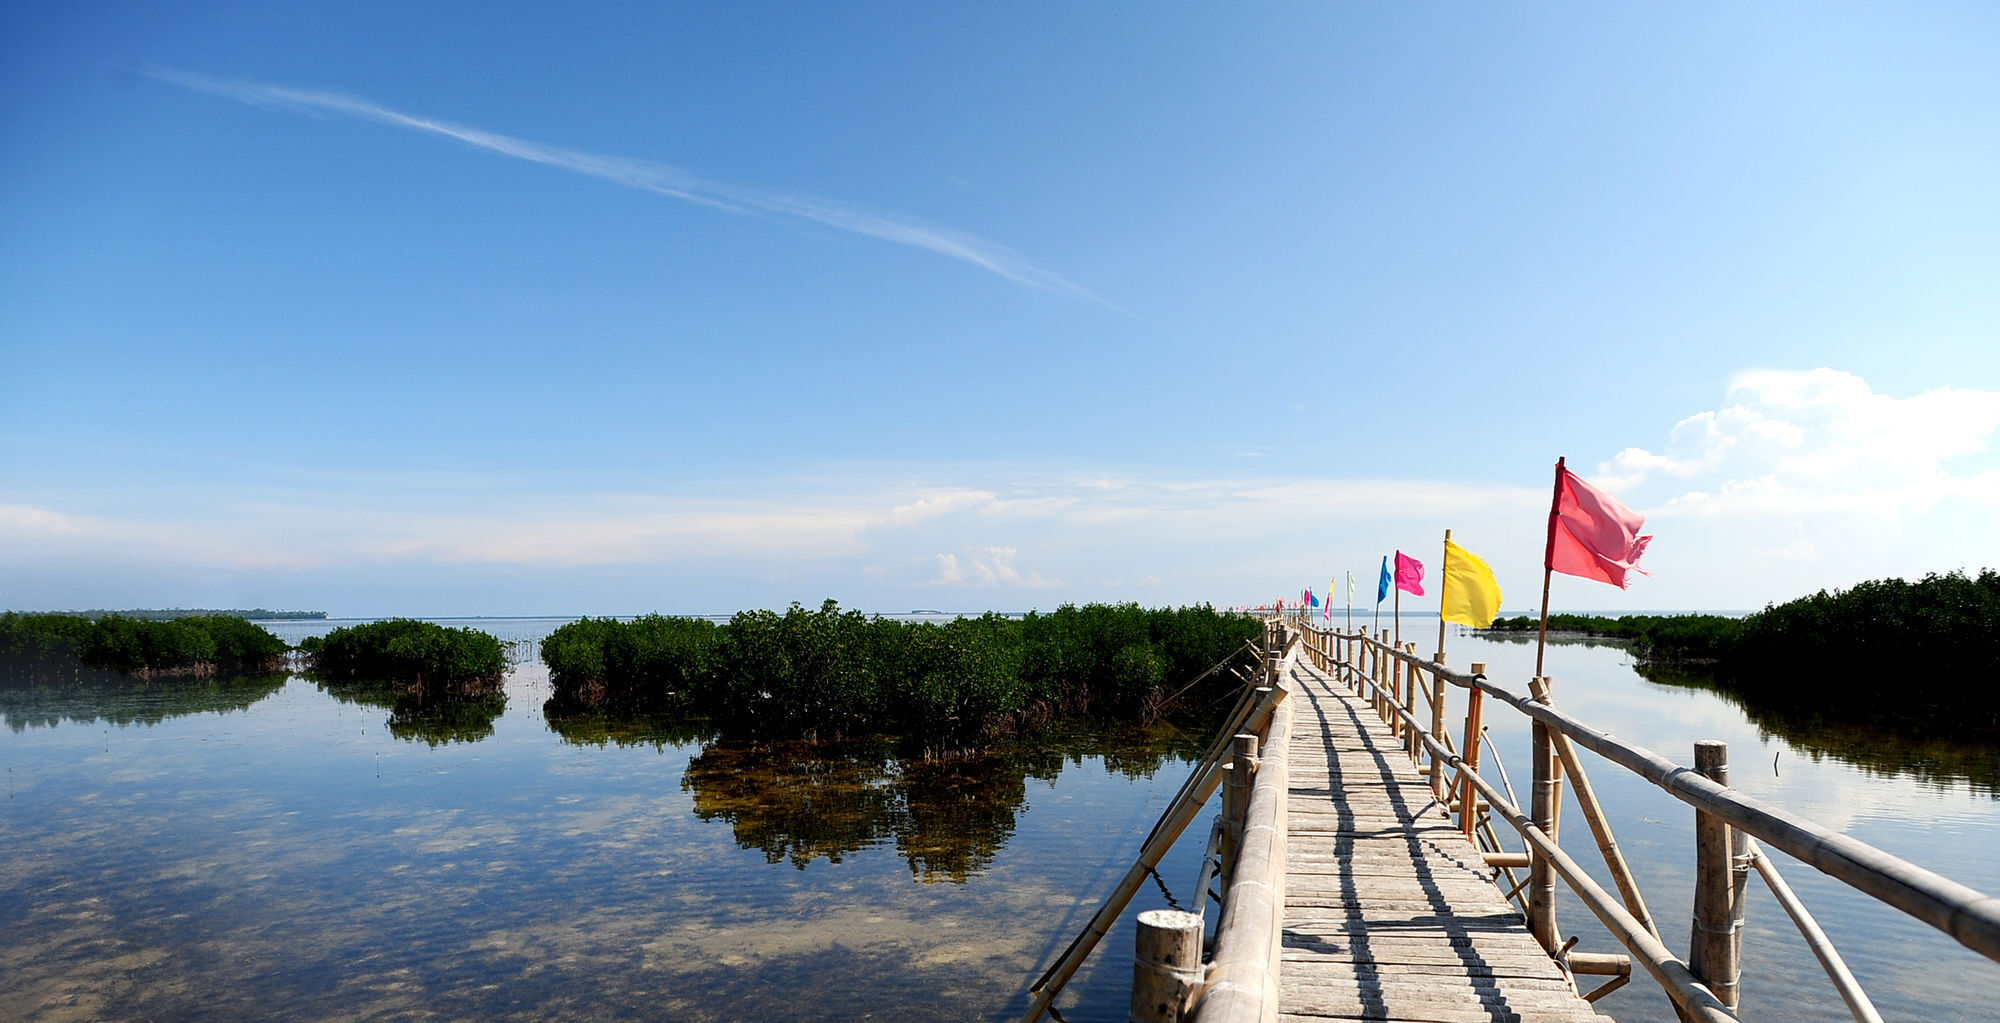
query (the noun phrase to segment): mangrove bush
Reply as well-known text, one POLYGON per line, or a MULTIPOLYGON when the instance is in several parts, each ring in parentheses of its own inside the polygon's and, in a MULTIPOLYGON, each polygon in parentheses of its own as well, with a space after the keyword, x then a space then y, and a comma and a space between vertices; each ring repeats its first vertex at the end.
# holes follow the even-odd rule
MULTIPOLYGON (((742 611, 725 623, 652 615, 628 622, 588 618, 559 627, 541 645, 555 691, 550 713, 571 714, 575 706, 611 701, 641 704, 707 720, 723 735, 827 738, 884 734, 901 736, 936 751, 978 748, 1027 721, 1087 710, 1148 720, 1166 710, 1174 691, 1233 654, 1262 633, 1258 620, 1204 606, 1169 609, 1095 604, 1014 618, 992 614, 940 623, 901 621, 842 610, 830 599, 814 611, 795 604, 784 612, 742 611)), ((1218 672, 1184 696, 1196 706, 1239 685, 1228 672, 1218 672)))
POLYGON ((8 614, 0 615, 0 658, 18 670, 74 670, 76 665, 140 676, 237 674, 281 669, 289 645, 261 627, 240 618, 221 615, 199 615, 166 620, 144 620, 111 615, 93 619, 67 614, 8 614))
POLYGON ((322 637, 309 637, 299 644, 309 675, 322 682, 368 681, 389 683, 436 693, 480 694, 497 690, 507 667, 505 649, 497 638, 472 628, 449 628, 432 623, 408 619, 390 619, 336 629, 322 637))

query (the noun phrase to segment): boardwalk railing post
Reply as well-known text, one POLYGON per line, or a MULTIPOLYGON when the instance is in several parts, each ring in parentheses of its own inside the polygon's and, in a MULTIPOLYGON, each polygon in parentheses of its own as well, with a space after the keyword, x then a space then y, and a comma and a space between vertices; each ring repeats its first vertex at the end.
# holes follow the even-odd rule
MULTIPOLYGON (((1538 719, 1532 725, 1530 818, 1532 824, 1552 841, 1558 840, 1557 825, 1561 794, 1559 770, 1550 727, 1538 719)), ((1556 954, 1560 941, 1555 912, 1556 871, 1545 856, 1537 855, 1530 860, 1528 926, 1534 936, 1551 955, 1556 954)), ((1543 677, 1530 680, 1530 693, 1537 702, 1547 703, 1550 690, 1549 679, 1543 677)))
POLYGON ((1460 815, 1460 830, 1468 840, 1474 840, 1476 835, 1478 795, 1471 778, 1478 774, 1482 733, 1483 692, 1475 687, 1469 692, 1466 714, 1458 799, 1460 815))
MULTIPOLYGON (((1413 660, 1406 662, 1406 692, 1403 705, 1410 713, 1412 722, 1416 721, 1417 696, 1419 691, 1420 671, 1414 662, 1416 647, 1414 642, 1405 644, 1404 652, 1413 660)), ((1424 758, 1424 750, 1419 733, 1421 729, 1412 724, 1407 730, 1407 751, 1413 763, 1421 769, 1424 758)))
POLYGON ((1179 1023, 1186 1006, 1202 982, 1203 968, 1201 960, 1203 923, 1201 915, 1170 909, 1155 909, 1138 914, 1132 993, 1129 1014, 1129 1023, 1179 1023))
MULTIPOLYGON (((1441 744, 1445 742, 1446 726, 1446 684, 1443 674, 1434 672, 1431 699, 1431 733, 1441 744)), ((1450 795, 1444 762, 1433 754, 1432 764, 1433 768, 1431 778, 1434 798, 1442 805, 1449 803, 1450 795)), ((1441 669, 1445 663, 1445 654, 1439 650, 1432 659, 1441 669)))
MULTIPOLYGON (((1733 1011, 1737 1007, 1739 994, 1742 910, 1738 902, 1737 859, 1730 825, 1711 814, 1696 810, 1696 871, 1689 969, 1713 991, 1719 1001, 1733 1011)), ((1695 743, 1695 771, 1722 786, 1728 786, 1728 752, 1725 742, 1704 739, 1695 743)))
POLYGON ((1254 734, 1238 734, 1233 737, 1231 762, 1221 766, 1224 771, 1222 813, 1224 825, 1221 843, 1221 873, 1225 893, 1234 874, 1256 761, 1259 738, 1254 734))

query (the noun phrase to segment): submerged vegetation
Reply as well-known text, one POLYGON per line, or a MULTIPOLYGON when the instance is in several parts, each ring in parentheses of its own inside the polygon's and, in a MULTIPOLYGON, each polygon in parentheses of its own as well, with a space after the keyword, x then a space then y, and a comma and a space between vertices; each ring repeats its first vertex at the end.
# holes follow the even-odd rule
MULTIPOLYGON (((2000 640, 2000 572, 1987 568, 1974 577, 1958 572, 1928 575, 1915 582, 1898 579, 1875 580, 1774 605, 1740 619, 1709 615, 1596 617, 1551 614, 1549 629, 1630 640, 1643 672, 1660 668, 1707 668, 1708 682, 1751 699, 1780 700, 1809 699, 1828 714, 1881 718, 1884 711, 1927 727, 1938 722, 1983 734, 1990 743, 2000 725, 2000 640)), ((1495 621, 1495 630, 1532 632, 1537 626, 1533 617, 1495 621)))
POLYGON ((1262 632, 1257 620, 1204 606, 1170 609, 1095 604, 1014 618, 993 614, 941 623, 902 621, 843 611, 830 599, 817 610, 741 611, 726 623, 651 615, 636 620, 584 619, 557 628, 540 646, 556 692, 548 710, 553 720, 606 702, 645 707, 709 723, 719 735, 764 738, 829 738, 892 734, 935 752, 980 749, 1028 724, 1059 714, 1093 711, 1147 721, 1167 711, 1177 695, 1185 706, 1203 707, 1240 684, 1227 672, 1213 673, 1182 695, 1176 691, 1231 655, 1249 658, 1242 645, 1262 632))
POLYGON ((308 674, 322 682, 381 682, 435 694, 478 695, 498 691, 507 664, 504 646, 492 635, 470 628, 451 628, 412 619, 390 619, 336 629, 324 636, 307 638, 298 645, 306 660, 308 674))
POLYGON ((84 668, 142 677, 226 675, 275 671, 282 668, 289 645, 261 627, 240 618, 223 615, 201 615, 164 620, 143 620, 114 615, 92 619, 70 614, 20 614, 0 613, 0 659, 13 671, 78 674, 84 668))

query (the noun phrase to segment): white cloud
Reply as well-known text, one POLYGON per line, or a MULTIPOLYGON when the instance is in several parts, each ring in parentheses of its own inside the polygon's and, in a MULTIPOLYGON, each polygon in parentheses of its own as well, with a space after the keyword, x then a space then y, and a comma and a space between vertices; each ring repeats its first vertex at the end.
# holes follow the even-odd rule
POLYGON ((1980 466, 2000 425, 2000 392, 1946 386, 1904 397, 1880 393, 1855 374, 1823 367, 1804 371, 1750 370, 1732 377, 1722 406, 1681 419, 1657 449, 1629 447, 1599 466, 1593 480, 1648 516, 1657 537, 1646 558, 1653 576, 1633 589, 1663 593, 1649 605, 1748 608, 1866 579, 1983 567, 2000 563, 2000 537, 1991 526, 2000 508, 2000 474, 1980 466))
POLYGON ((1658 504, 1657 514, 1709 516, 1855 513, 1884 517, 1926 512, 1945 499, 1958 498, 1988 503, 1997 489, 1993 473, 1956 475, 1944 464, 1953 458, 1983 452, 2000 424, 2000 392, 1945 387, 1902 399, 1876 393, 1857 375, 1822 367, 1808 371, 1753 370, 1738 374, 1729 384, 1729 406, 1688 417, 1672 430, 1665 453, 1630 447, 1601 467, 1601 484, 1622 491, 1636 489, 1658 474, 1694 486, 1658 504))
POLYGON ((1023 576, 1015 566, 1019 551, 1012 546, 985 546, 977 548, 967 547, 968 558, 962 563, 956 554, 938 554, 939 577, 918 584, 924 586, 952 586, 967 585, 985 587, 1001 586, 1035 588, 1049 588, 1063 585, 1061 580, 1044 578, 1038 572, 1023 576))

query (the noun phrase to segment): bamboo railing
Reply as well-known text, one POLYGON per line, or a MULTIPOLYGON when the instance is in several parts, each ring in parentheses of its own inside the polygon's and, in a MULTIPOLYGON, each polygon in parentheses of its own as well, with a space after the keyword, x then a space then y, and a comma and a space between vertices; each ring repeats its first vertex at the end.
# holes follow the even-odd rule
POLYGON ((1530 930, 1548 952, 1574 974, 1608 975, 1615 979, 1584 996, 1593 1001, 1624 983, 1634 960, 1663 987, 1684 1019, 1732 1021, 1737 999, 1747 878, 1753 870, 1766 881, 1857 1020, 1869 1023, 1880 1018, 1836 951, 1759 847, 1766 844, 1938 929, 1989 959, 2000 962, 2000 900, 1728 787, 1726 748, 1720 743, 1698 743, 1692 768, 1601 731, 1560 711, 1550 701, 1547 679, 1531 679, 1527 696, 1488 681, 1479 664, 1464 674, 1368 635, 1367 628, 1344 634, 1296 620, 1308 658, 1369 700, 1431 782, 1434 795, 1456 813, 1466 834, 1483 838, 1487 863, 1501 871, 1525 863, 1530 874, 1508 894, 1521 903, 1530 930), (1683 961, 1666 948, 1585 773, 1579 747, 1643 778, 1697 811, 1696 887, 1690 955, 1683 961), (1489 698, 1528 717, 1532 730, 1530 800, 1525 812, 1511 791, 1490 783, 1479 770, 1484 704, 1489 698), (1556 880, 1562 880, 1631 956, 1573 951, 1576 938, 1561 941, 1553 901, 1556 880), (1557 844, 1563 783, 1567 780, 1619 893, 1606 892, 1557 844), (1446 718, 1447 686, 1466 691, 1463 746, 1453 746, 1446 718), (1526 846, 1525 854, 1501 850, 1491 823, 1509 824, 1526 846))
MULTIPOLYGON (((1181 1020, 1205 991, 1222 990, 1225 1004, 1234 1004, 1236 985, 1258 990, 1258 1009, 1275 1009, 1277 946, 1282 917, 1285 776, 1284 759, 1291 719, 1286 681, 1296 657, 1298 636, 1271 622, 1260 657, 1261 677, 1248 681, 1217 737, 1143 842, 1138 857, 1078 935, 1028 990, 1029 1006, 1019 1023, 1035 1023, 1049 1012, 1057 996, 1125 910, 1132 897, 1218 788, 1231 778, 1221 829, 1223 900, 1216 941, 1219 962, 1226 930, 1236 963, 1218 987, 1215 963, 1196 982, 1190 973, 1200 970, 1201 916, 1185 913, 1141 914, 1132 1019, 1181 1020), (1271 823, 1272 785, 1276 786, 1275 826, 1271 823), (1268 929, 1268 941, 1260 946, 1255 939, 1261 929, 1268 929), (1192 931, 1193 963, 1189 962, 1187 938, 1192 931)), ((1213 1019, 1248 1020, 1262 1017, 1230 1015, 1213 1019)))

